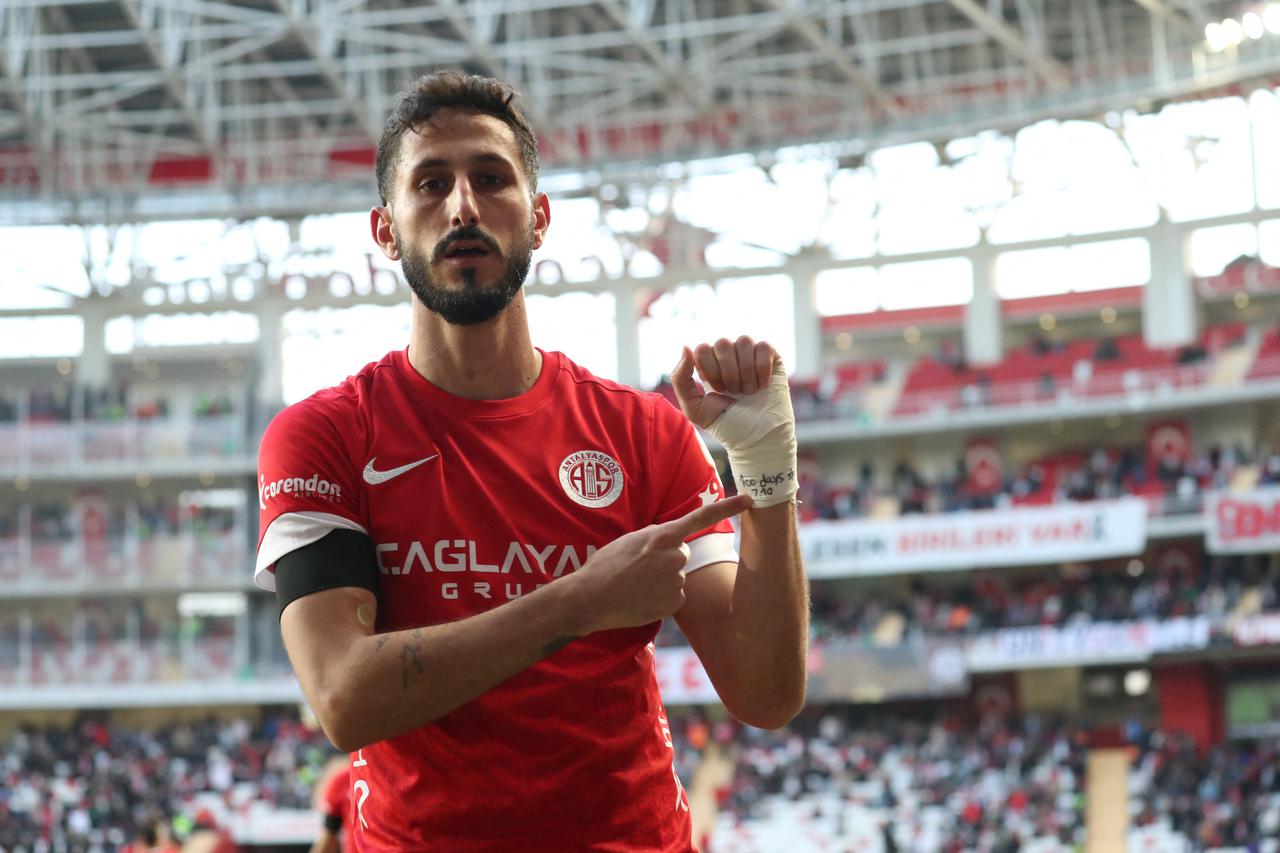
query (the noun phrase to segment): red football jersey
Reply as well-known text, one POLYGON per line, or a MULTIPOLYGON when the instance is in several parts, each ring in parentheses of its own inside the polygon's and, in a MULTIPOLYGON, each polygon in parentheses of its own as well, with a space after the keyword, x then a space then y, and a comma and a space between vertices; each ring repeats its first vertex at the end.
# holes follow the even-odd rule
POLYGON ((341 820, 342 850, 346 853, 351 853, 357 849, 354 838, 353 825, 354 810, 351 803, 350 793, 351 779, 349 767, 341 767, 326 780, 319 804, 322 815, 326 817, 335 816, 341 820))
MULTIPOLYGON (((272 590, 275 560, 340 528, 366 532, 376 553, 380 587, 377 630, 388 631, 458 620, 500 605, 580 568, 596 549, 631 530, 678 517, 724 494, 711 458, 690 422, 664 399, 597 378, 558 353, 544 353, 541 374, 529 392, 513 398, 483 402, 455 397, 432 385, 412 368, 405 351, 396 351, 334 388, 320 392, 278 414, 263 436, 259 461, 260 539, 255 579, 272 590)), ((433 723, 352 755, 351 790, 355 836, 359 850, 692 851, 688 801, 675 773, 670 733, 654 673, 654 625, 596 633, 574 643, 433 723)), ((690 538, 689 571, 719 561, 737 561, 730 523, 724 522, 690 538)))

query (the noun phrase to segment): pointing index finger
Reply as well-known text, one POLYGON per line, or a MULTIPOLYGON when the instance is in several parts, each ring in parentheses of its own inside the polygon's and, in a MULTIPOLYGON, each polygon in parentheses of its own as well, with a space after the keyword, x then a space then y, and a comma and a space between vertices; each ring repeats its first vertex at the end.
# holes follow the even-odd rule
POLYGON ((663 533, 668 533, 682 540, 691 535, 739 514, 752 506, 754 500, 748 495, 740 494, 733 497, 711 503, 697 508, 683 516, 657 525, 663 533))

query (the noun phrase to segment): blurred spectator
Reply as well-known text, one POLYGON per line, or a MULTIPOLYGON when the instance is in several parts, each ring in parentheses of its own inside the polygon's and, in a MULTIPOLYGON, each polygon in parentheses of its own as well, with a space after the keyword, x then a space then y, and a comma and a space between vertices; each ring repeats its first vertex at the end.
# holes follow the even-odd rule
POLYGON ((29 420, 36 423, 47 422, 63 422, 71 420, 71 397, 70 384, 54 389, 34 389, 29 392, 28 399, 27 416, 29 420))

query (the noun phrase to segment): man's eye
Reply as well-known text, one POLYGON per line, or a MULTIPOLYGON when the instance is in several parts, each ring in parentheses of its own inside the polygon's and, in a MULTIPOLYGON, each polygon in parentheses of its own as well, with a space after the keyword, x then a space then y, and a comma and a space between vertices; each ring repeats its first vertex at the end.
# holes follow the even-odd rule
POLYGON ((480 183, 485 185, 496 186, 502 184, 502 177, 496 174, 488 173, 480 176, 480 183))
POLYGON ((440 189, 444 183, 438 179, 428 179, 423 181, 419 185, 419 189, 422 190, 434 191, 440 189))

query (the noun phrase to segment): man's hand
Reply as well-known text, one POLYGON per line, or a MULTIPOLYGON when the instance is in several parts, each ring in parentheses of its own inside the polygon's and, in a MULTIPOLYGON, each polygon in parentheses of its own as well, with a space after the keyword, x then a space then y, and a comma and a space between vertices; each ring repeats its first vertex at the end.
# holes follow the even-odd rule
POLYGON ((768 342, 754 342, 749 336, 741 336, 734 343, 722 338, 713 345, 701 344, 694 350, 684 346, 681 358, 671 373, 673 386, 682 411, 698 427, 706 429, 741 395, 752 394, 768 385, 775 366, 781 364, 781 359, 768 342), (708 394, 693 378, 695 368, 702 381, 713 393, 708 394))
POLYGON ((785 368, 778 354, 771 345, 743 336, 732 342, 722 338, 712 346, 702 344, 692 351, 686 346, 672 373, 673 388, 683 413, 697 426, 704 428, 725 447, 739 492, 753 496, 756 507, 767 507, 793 500, 797 491, 795 422, 785 368), (703 389, 694 378, 694 370, 711 391, 703 389))
POLYGON ((753 505, 750 497, 739 495, 700 507, 677 519, 649 526, 622 536, 597 551, 581 570, 570 576, 584 589, 587 604, 584 609, 585 622, 582 633, 643 625, 672 616, 684 603, 684 570, 690 551, 683 539, 738 514, 753 505))

